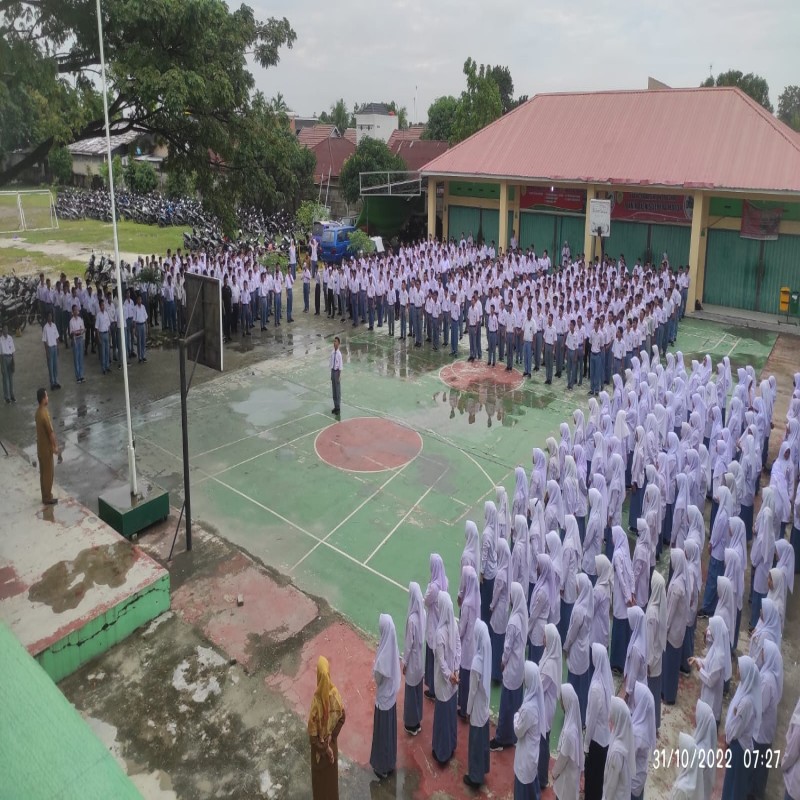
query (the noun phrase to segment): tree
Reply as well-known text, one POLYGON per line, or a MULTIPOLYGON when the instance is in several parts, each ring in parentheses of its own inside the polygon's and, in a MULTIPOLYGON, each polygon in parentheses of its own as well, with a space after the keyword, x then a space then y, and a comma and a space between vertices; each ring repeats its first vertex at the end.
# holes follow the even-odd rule
POLYGON ((467 79, 467 88, 462 93, 458 103, 454 119, 451 141, 453 143, 461 141, 500 117, 502 113, 502 103, 499 89, 496 83, 488 74, 485 65, 478 65, 469 57, 465 62, 463 71, 467 79))
POLYGON ((314 221, 325 219, 327 216, 327 209, 315 200, 304 200, 300 205, 296 213, 296 219, 297 227, 301 235, 306 236, 310 234, 314 221))
POLYGON ((731 70, 717 74, 716 78, 711 75, 702 83, 700 87, 738 87, 772 114, 773 107, 769 99, 769 87, 766 79, 753 73, 744 74, 737 70, 731 70))
POLYGON ((278 114, 287 114, 290 110, 288 105, 286 102, 284 97, 281 92, 278 92, 275 97, 271 98, 270 102, 270 106, 273 111, 278 114))
POLYGON ((195 178, 193 173, 181 172, 170 170, 167 175, 165 190, 168 197, 175 198, 193 197, 196 192, 195 178))
MULTIPOLYGON (((232 207, 236 181, 224 180, 233 163, 245 171, 258 169, 256 164, 242 162, 241 143, 248 140, 248 128, 266 124, 263 115, 253 123, 252 92, 255 82, 247 66, 248 56, 265 69, 278 63, 280 48, 292 45, 297 37, 286 18, 259 21, 247 5, 231 10, 223 0, 103 0, 105 48, 109 79, 109 107, 115 134, 133 130, 149 133, 169 146, 167 169, 194 175, 204 199, 232 207)), ((89 139, 104 133, 102 106, 96 80, 99 62, 95 0, 0 0, 0 70, 4 76, 0 95, 0 162, 10 149, 27 149, 26 158, 0 169, 0 185, 6 184, 32 165, 46 158, 54 145, 89 139)), ((272 115, 271 125, 285 127, 283 121, 272 115)))
MULTIPOLYGON (((113 157, 112 161, 114 185, 115 190, 120 187, 123 179, 123 167, 121 158, 118 154, 113 157)), ((108 162, 106 158, 99 168, 99 174, 103 181, 104 187, 109 188, 109 175, 108 162)))
POLYGON ((322 112, 319 116, 319 121, 326 124, 333 124, 343 136, 345 130, 349 127, 355 127, 355 119, 354 114, 349 111, 344 99, 340 98, 330 106, 330 112, 322 112))
POLYGON ((398 127, 400 130, 404 130, 408 128, 408 116, 406 106, 399 106, 394 100, 385 104, 390 112, 395 114, 398 118, 398 127))
POLYGON ((512 77, 508 66, 487 66, 486 71, 486 75, 496 83, 500 94, 502 110, 503 115, 507 113, 511 110, 516 107, 517 103, 514 99, 514 86, 512 77))
POLYGON ((58 184, 65 185, 72 183, 73 171, 73 160, 70 152, 66 147, 60 146, 53 149, 50 153, 48 158, 49 168, 53 178, 58 184))
POLYGON ((147 162, 143 162, 130 158, 125 168, 125 182, 129 190, 139 194, 146 194, 154 191, 158 186, 158 176, 155 170, 151 164, 147 162))
POLYGON ((435 99, 428 109, 428 119, 426 128, 422 135, 423 139, 446 141, 452 140, 453 125, 459 100, 452 96, 444 96, 435 99))
POLYGON ((779 119, 797 131, 800 131, 800 86, 795 85, 785 87, 779 98, 777 115, 779 119))
MULTIPOLYGON (((406 164, 401 158, 393 153, 383 141, 370 137, 364 137, 357 147, 353 155, 349 157, 342 167, 340 178, 340 186, 343 196, 348 203, 354 203, 360 198, 360 173, 386 171, 402 172, 406 170, 406 164)), ((381 177, 380 182, 385 182, 385 178, 381 177)))
POLYGON ((366 232, 359 230, 355 230, 349 235, 348 251, 353 254, 372 254, 375 250, 375 244, 366 232))

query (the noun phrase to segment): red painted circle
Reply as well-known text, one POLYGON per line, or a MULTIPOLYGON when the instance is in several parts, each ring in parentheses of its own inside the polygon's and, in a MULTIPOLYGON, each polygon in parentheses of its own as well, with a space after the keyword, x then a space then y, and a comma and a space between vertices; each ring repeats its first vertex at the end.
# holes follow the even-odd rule
POLYGON ((315 449, 320 459, 330 465, 344 470, 358 472, 376 472, 395 469, 405 465, 421 452, 423 445, 422 438, 416 431, 394 422, 376 417, 362 417, 338 422, 323 430, 316 438, 315 449))
POLYGON ((511 391, 520 388, 524 381, 522 374, 517 370, 506 371, 505 365, 499 362, 496 366, 490 366, 485 362, 476 360, 475 362, 457 361, 442 368, 439 374, 442 381, 449 386, 461 391, 476 392, 480 389, 491 387, 504 391, 511 391))

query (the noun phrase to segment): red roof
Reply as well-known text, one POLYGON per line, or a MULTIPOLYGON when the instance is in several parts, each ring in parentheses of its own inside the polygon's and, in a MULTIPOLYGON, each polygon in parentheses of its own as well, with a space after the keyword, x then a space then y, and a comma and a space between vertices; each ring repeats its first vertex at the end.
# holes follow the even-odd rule
POLYGON ((335 137, 329 138, 317 143, 312 149, 316 156, 316 166, 314 170, 314 182, 318 183, 327 179, 330 172, 330 177, 334 179, 339 177, 343 164, 355 151, 355 145, 347 139, 335 137))
POLYGON ((299 143, 311 149, 313 149, 318 143, 337 135, 335 126, 331 124, 316 124, 314 125, 301 128, 297 135, 299 143))
POLYGON ((390 137, 388 145, 391 150, 402 158, 410 171, 417 171, 433 159, 447 151, 449 146, 447 141, 427 140, 396 140, 394 145, 390 137))
POLYGON ((387 143, 390 149, 393 149, 396 143, 403 141, 416 141, 420 139, 425 130, 425 125, 413 125, 406 129, 393 130, 387 143))
POLYGON ((737 88, 699 88, 641 91, 540 94, 425 165, 422 173, 435 176, 472 177, 563 183, 590 183, 800 193, 800 137, 737 88))
POLYGON ((357 138, 356 128, 352 127, 348 127, 345 131, 343 135, 344 138, 352 142, 355 146, 357 138))

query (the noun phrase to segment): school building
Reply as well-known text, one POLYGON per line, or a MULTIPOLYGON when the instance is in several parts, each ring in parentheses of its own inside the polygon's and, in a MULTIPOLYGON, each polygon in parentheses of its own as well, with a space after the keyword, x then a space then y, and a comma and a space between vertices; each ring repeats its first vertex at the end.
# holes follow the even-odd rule
POLYGON ((600 242, 591 232, 587 211, 591 198, 609 198, 612 202, 610 235, 604 242, 605 252, 616 257, 623 254, 630 268, 637 259, 659 261, 666 252, 672 268, 689 264, 691 277, 689 309, 695 302, 778 313, 781 286, 800 289, 800 136, 735 87, 540 94, 426 164, 420 173, 427 182, 427 233, 460 239, 462 233, 507 247, 513 234, 522 248, 534 245, 538 255, 546 248, 554 264, 560 263, 561 246, 568 240, 572 254, 600 255, 600 242))

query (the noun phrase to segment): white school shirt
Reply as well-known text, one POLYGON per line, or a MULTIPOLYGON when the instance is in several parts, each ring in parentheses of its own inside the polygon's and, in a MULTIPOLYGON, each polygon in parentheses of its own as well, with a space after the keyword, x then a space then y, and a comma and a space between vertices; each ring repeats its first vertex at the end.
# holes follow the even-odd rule
POLYGON ((531 319, 525 319, 522 324, 523 334, 523 340, 526 342, 532 342, 537 331, 536 322, 532 317, 531 319))
POLYGON ((334 350, 331 354, 329 362, 330 362, 330 369, 341 372, 343 364, 341 350, 334 350))
MULTIPOLYGON (((59 335, 57 327, 54 323, 48 322, 43 326, 42 341, 49 347, 56 347, 58 343, 59 335)), ((12 348, 11 353, 13 353, 13 341, 10 336, 3 338, 8 338, 11 342, 12 348)))
POLYGON ((79 335, 83 335, 85 331, 85 326, 81 317, 79 316, 72 316, 70 319, 69 328, 70 334, 79 335))
POLYGON ((10 335, 0 335, 0 355, 14 355, 15 351, 15 345, 12 336, 10 335))
POLYGON ((148 318, 148 314, 147 309, 143 304, 138 304, 134 306, 133 315, 134 322, 138 324, 146 323, 148 318))
POLYGON ((101 333, 110 331, 111 320, 107 311, 98 311, 96 322, 96 330, 101 333))
POLYGON ((286 290, 289 291, 293 289, 293 285, 295 280, 292 276, 288 271, 284 279, 286 290))

